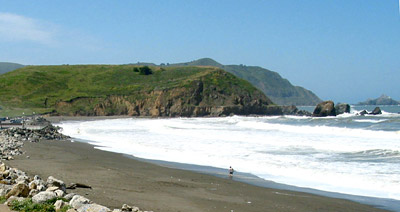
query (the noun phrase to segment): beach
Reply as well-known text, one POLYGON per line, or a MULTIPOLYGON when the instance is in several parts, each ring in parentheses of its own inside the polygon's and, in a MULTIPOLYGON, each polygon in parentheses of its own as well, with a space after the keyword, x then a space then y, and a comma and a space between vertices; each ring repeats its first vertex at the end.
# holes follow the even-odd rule
POLYGON ((68 184, 73 183, 79 183, 90 185, 93 189, 81 188, 67 191, 83 195, 95 202, 111 208, 119 208, 124 204, 139 206, 142 210, 168 212, 185 211, 264 211, 385 211, 374 207, 345 200, 325 197, 305 193, 263 188, 235 181, 228 178, 222 178, 183 170, 168 168, 136 160, 121 154, 99 150, 90 145, 85 143, 65 141, 53 141, 45 140, 38 143, 25 142, 23 149, 25 153, 14 160, 5 162, 10 166, 20 169, 31 175, 38 175, 44 178, 51 176, 61 179, 68 184))

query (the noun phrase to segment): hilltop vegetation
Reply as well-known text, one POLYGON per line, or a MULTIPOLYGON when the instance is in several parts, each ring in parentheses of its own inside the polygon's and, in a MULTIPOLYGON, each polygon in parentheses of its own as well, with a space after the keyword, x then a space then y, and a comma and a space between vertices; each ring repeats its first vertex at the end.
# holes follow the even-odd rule
POLYGON ((16 69, 24 67, 25 66, 20 64, 14 63, 4 62, 0 62, 0 74, 3 74, 10 71, 16 70, 16 69))
POLYGON ((60 66, 28 66, 0 76, 0 104, 5 108, 21 108, 40 113, 49 113, 61 115, 123 115, 146 116, 214 116, 234 114, 262 114, 273 113, 276 107, 271 106, 272 102, 264 94, 254 87, 250 83, 220 69, 213 67, 151 67, 151 74, 140 74, 141 67, 129 65, 64 65, 60 66))
POLYGON ((315 105, 322 101, 319 97, 318 97, 312 92, 302 87, 298 86, 293 86, 288 80, 283 78, 276 72, 256 66, 234 65, 223 65, 209 58, 201 59, 185 63, 172 64, 167 66, 173 66, 177 67, 182 66, 211 66, 220 68, 225 70, 233 74, 238 77, 248 81, 263 92, 266 95, 275 103, 279 105, 315 105))

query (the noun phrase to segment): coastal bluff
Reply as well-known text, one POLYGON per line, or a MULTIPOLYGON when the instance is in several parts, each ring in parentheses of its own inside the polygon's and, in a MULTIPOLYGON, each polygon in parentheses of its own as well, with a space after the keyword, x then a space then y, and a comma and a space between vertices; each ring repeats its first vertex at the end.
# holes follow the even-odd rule
POLYGON ((233 75, 219 68, 213 67, 155 67, 128 65, 63 65, 61 66, 29 66, 4 74, 0 76, 0 102, 3 107, 14 108, 26 108, 37 113, 54 115, 77 116, 104 116, 123 115, 149 117, 201 117, 208 116, 213 117, 233 115, 277 115, 298 113, 297 108, 277 106, 259 90, 248 82, 233 75), (142 69, 147 71, 142 73, 142 69))

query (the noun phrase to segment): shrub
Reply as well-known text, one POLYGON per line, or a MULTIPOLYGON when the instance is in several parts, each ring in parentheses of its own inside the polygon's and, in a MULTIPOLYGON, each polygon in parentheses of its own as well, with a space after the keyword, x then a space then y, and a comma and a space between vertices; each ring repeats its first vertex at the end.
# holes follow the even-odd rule
POLYGON ((147 66, 142 66, 144 67, 140 67, 139 70, 139 74, 144 75, 149 75, 153 73, 151 69, 147 66))
MULTIPOLYGON (((62 198, 54 198, 43 203, 33 203, 31 198, 27 199, 24 199, 26 200, 20 202, 15 200, 11 202, 11 209, 16 211, 31 212, 55 212, 55 209, 54 204, 57 200, 61 200, 66 201, 66 199, 62 198)), ((68 206, 65 206, 61 208, 60 212, 65 212, 72 207, 68 206)))

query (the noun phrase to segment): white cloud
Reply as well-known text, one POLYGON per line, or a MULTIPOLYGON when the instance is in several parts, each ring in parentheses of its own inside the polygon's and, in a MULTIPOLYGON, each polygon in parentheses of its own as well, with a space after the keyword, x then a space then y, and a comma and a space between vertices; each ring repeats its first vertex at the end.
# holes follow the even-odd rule
POLYGON ((7 13, 0 13, 0 40, 13 41, 30 41, 39 43, 47 45, 52 45, 56 43, 54 36, 55 36, 54 28, 49 24, 42 21, 19 15, 15 14, 7 13))

